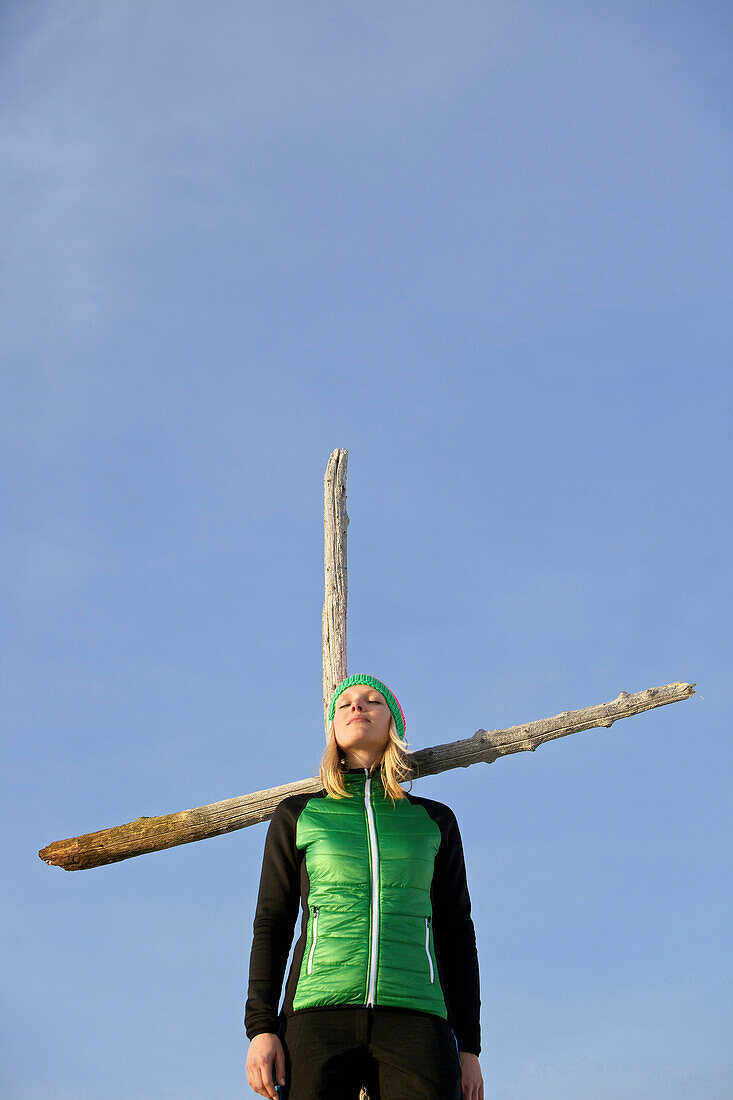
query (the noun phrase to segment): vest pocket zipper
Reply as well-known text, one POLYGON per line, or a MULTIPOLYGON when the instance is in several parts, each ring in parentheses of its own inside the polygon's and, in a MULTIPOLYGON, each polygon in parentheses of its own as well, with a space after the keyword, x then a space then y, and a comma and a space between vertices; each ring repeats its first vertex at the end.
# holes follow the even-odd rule
POLYGON ((312 970, 313 957, 317 940, 317 931, 319 910, 317 907, 314 911, 313 924, 313 936, 307 964, 307 974, 310 974, 312 970))
POLYGON ((430 954, 429 948, 430 922, 431 918, 429 916, 425 918, 426 931, 425 948, 429 966, 430 982, 434 983, 434 976, 433 963, 430 954))

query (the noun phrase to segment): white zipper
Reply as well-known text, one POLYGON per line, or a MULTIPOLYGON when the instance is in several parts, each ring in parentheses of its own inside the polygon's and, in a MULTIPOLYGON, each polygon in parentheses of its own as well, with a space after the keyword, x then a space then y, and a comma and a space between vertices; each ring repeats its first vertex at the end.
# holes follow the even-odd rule
POLYGON ((319 910, 317 907, 314 911, 313 926, 313 936, 311 948, 309 954, 307 965, 307 974, 310 974, 312 970, 312 965, 314 952, 317 940, 317 930, 319 910))
POLYGON ((366 1002, 367 1006, 374 1006, 376 983, 376 971, 379 923, 378 898, 378 888, 379 872, 375 825, 370 798, 371 779, 367 768, 365 768, 366 781, 365 786, 365 803, 370 842, 372 870, 372 933, 370 957, 370 975, 366 1002))
POLYGON ((433 983, 434 979, 433 963, 430 955, 429 946, 430 917, 425 917, 426 931, 425 947, 428 960, 430 976, 430 982, 433 983))

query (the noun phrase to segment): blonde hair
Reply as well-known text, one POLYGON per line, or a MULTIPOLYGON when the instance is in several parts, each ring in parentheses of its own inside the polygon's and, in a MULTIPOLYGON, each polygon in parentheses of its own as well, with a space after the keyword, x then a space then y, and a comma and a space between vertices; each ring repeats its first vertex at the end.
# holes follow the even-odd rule
MULTIPOLYGON (((389 741, 380 759, 374 762, 370 769, 372 775, 379 769, 385 792, 392 800, 394 805, 397 800, 405 797, 405 792, 399 784, 409 778, 412 787, 411 768, 407 758, 406 738, 400 739, 397 733, 394 716, 390 716, 389 741)), ((326 792, 334 798, 353 797, 353 792, 347 791, 343 778, 345 767, 345 759, 334 735, 333 719, 329 725, 328 742, 320 763, 319 775, 326 792)))

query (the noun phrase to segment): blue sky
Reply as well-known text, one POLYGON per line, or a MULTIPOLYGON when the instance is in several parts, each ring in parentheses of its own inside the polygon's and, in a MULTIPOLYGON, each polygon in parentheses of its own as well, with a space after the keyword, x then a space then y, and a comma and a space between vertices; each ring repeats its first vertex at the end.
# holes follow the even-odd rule
POLYGON ((265 825, 74 875, 46 867, 35 854, 50 841, 315 775, 322 748, 323 471, 334 447, 349 450, 349 672, 370 671, 395 690, 406 714, 409 748, 421 748, 679 680, 696 682, 701 696, 495 762, 424 779, 414 790, 454 807, 463 836, 480 955, 486 1100, 723 1100, 731 1081, 730 708, 731 273, 730 8, 720 3, 421 4, 46 3, 28 0, 3 5, 0 114, 3 376, 4 735, 4 1096, 11 1100, 183 1100, 248 1095, 242 1015, 265 825))

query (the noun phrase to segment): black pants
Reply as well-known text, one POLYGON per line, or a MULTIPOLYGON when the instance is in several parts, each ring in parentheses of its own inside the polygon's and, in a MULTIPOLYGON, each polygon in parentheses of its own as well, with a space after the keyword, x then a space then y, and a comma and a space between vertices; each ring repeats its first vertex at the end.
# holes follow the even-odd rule
POLYGON ((371 1007, 344 1006, 300 1011, 280 1021, 280 1033, 286 1059, 286 1086, 280 1092, 281 1100, 358 1100, 361 1087, 366 1086, 370 1100, 462 1100, 460 1061, 455 1036, 447 1021, 435 1015, 381 1006, 371 1007))

